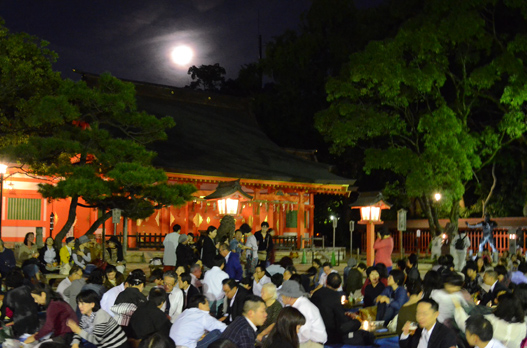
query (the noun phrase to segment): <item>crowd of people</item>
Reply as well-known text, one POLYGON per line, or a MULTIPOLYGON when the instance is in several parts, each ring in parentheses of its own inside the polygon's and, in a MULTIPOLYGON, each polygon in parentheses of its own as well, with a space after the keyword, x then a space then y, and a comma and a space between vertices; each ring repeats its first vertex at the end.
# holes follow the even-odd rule
MULTIPOLYGON (((51 238, 46 239, 44 247, 37 249, 32 232, 26 236, 17 256, 0 241, 0 272, 2 276, 4 297, 0 311, 1 319, 11 323, 14 337, 24 337, 26 343, 42 342, 43 347, 163 348, 250 347, 321 347, 334 344, 371 345, 376 337, 364 326, 367 319, 398 334, 400 347, 521 347, 527 334, 527 265, 521 252, 511 255, 504 251, 496 264, 486 251, 475 257, 466 252, 440 254, 432 269, 423 274, 419 271, 417 254, 392 264, 393 239, 385 232, 380 232, 374 246, 376 253, 374 266, 368 267, 352 258, 341 275, 330 263, 315 259, 305 272, 297 272, 292 259, 287 256, 275 263, 271 229, 265 221, 256 233, 245 223, 230 236, 217 237, 217 228, 210 226, 199 238, 182 233, 179 224, 165 237, 163 264, 151 267, 149 276, 141 269, 127 270, 121 244, 114 236, 103 247, 87 235, 76 239, 67 238, 63 247, 57 250, 51 238), (66 277, 56 285, 46 281, 46 275, 67 272, 66 277)), ((465 240, 461 234, 455 237, 461 239, 465 248, 465 240)))

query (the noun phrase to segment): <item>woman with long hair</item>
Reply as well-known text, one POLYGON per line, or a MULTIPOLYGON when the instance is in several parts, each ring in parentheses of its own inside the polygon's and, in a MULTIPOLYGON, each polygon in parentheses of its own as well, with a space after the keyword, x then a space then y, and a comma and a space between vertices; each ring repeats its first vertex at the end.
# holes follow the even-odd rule
POLYGON ((39 251, 39 259, 41 267, 40 268, 41 272, 45 273, 58 272, 60 259, 59 251, 54 245, 54 240, 51 236, 45 239, 45 244, 39 251))
POLYGON ((100 298, 94 290, 84 290, 76 298, 79 309, 82 316, 79 324, 72 320, 67 320, 66 325, 73 331, 74 335, 71 347, 78 348, 81 342, 88 342, 98 347, 113 348, 128 347, 127 337, 122 329, 113 318, 100 307, 100 298))
POLYGON ((301 326, 305 324, 306 320, 303 314, 297 309, 293 307, 285 307, 279 312, 275 325, 267 338, 264 342, 264 348, 299 348, 298 332, 301 326))
POLYGON ((34 239, 36 235, 32 232, 28 232, 25 236, 23 244, 20 246, 18 254, 17 265, 21 265, 24 273, 28 278, 33 279, 39 279, 40 270, 39 253, 34 239))
POLYGON ((78 321, 75 313, 69 304, 68 304, 63 300, 61 295, 51 290, 49 286, 43 284, 39 284, 31 291, 31 295, 36 303, 46 309, 46 320, 42 328, 35 334, 27 338, 25 343, 31 343, 42 338, 52 332, 52 341, 69 345, 71 342, 73 337, 73 333, 66 323, 69 320, 78 321))

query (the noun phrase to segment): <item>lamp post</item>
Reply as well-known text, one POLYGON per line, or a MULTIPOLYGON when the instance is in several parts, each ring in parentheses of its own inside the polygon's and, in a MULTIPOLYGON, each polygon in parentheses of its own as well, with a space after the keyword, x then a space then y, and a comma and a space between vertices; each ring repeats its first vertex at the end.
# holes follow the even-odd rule
POLYGON ((375 239, 375 224, 381 224, 382 222, 380 218, 382 209, 387 209, 391 208, 391 204, 385 202, 381 192, 370 192, 368 193, 361 193, 359 197, 351 207, 352 209, 359 208, 361 212, 361 219, 358 223, 367 225, 367 233, 366 231, 367 245, 366 251, 367 259, 367 265, 369 266, 373 265, 374 259, 374 251, 373 247, 375 239))
POLYGON ((3 186, 4 174, 6 174, 7 170, 7 165, 3 164, 0 164, 0 239, 2 236, 2 223, 3 203, 3 186))
POLYGON ((240 200, 249 200, 253 198, 243 190, 240 183, 240 179, 235 181, 227 182, 220 182, 217 187, 215 191, 209 195, 204 198, 207 200, 216 201, 218 206, 218 212, 220 216, 229 215, 234 216, 238 214, 240 200))

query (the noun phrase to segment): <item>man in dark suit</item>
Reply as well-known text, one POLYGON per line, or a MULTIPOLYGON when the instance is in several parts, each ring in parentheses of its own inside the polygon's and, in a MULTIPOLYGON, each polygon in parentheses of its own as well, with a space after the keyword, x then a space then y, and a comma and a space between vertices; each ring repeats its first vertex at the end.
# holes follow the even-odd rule
POLYGON ((184 299, 183 310, 187 309, 189 304, 194 296, 196 296, 200 295, 200 291, 194 286, 191 284, 192 280, 190 273, 186 272, 181 274, 178 280, 178 284, 180 289, 182 290, 184 295, 184 299))
POLYGON ((485 306, 491 301, 494 306, 497 302, 497 297, 503 293, 508 292, 508 289, 502 284, 498 280, 498 276, 496 271, 492 270, 487 270, 489 271, 485 271, 483 279, 484 283, 490 287, 489 291, 483 296, 480 302, 480 305, 485 306))
POLYGON ((243 306, 243 315, 238 316, 226 329, 221 336, 221 338, 229 339, 239 348, 255 348, 256 332, 256 327, 263 325, 267 317, 266 306, 264 302, 260 297, 252 295, 248 295, 243 306))
POLYGON ((219 320, 227 324, 233 322, 238 316, 242 315, 243 307, 244 302, 249 293, 245 288, 241 286, 233 279, 224 279, 223 282, 223 289, 225 293, 226 298, 224 302, 224 306, 227 306, 224 317, 219 320))
MULTIPOLYGON (((326 344, 343 344, 343 333, 340 327, 343 324, 351 320, 350 318, 345 315, 345 312, 341 302, 341 294, 337 290, 341 285, 342 280, 338 273, 330 273, 327 278, 327 286, 319 289, 312 295, 311 300, 319 310, 325 325, 328 337, 326 344)), ((361 324, 356 320, 357 324, 355 329, 359 330, 361 324)))
POLYGON ((241 281, 243 274, 243 270, 240 261, 239 255, 230 251, 228 244, 222 244, 219 248, 219 253, 226 259, 226 264, 224 270, 229 276, 229 277, 238 281, 241 281))
POLYGON ((414 334, 411 334, 411 323, 407 321, 403 327, 403 332, 400 337, 399 344, 400 348, 415 348, 419 347, 436 348, 452 348, 457 346, 456 339, 456 335, 454 331, 437 321, 438 314, 438 303, 431 299, 422 299, 417 303, 416 317, 418 322, 419 328, 416 329, 414 334))

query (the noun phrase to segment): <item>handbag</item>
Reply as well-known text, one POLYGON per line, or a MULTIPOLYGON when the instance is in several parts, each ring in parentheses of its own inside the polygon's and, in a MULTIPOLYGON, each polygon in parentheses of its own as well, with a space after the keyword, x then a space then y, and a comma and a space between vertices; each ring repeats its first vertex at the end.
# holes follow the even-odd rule
POLYGON ((71 269, 71 265, 68 263, 66 263, 61 265, 59 274, 68 276, 71 269))

